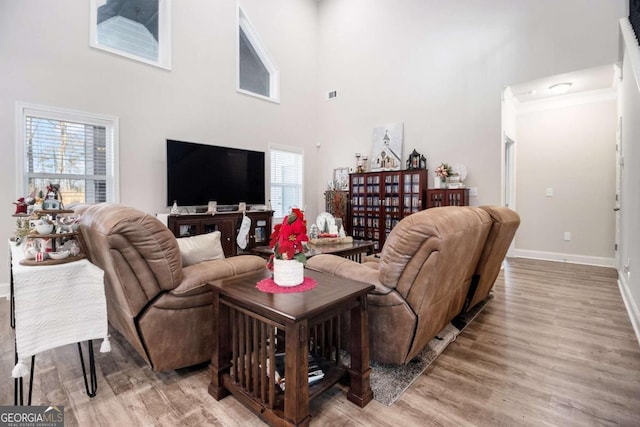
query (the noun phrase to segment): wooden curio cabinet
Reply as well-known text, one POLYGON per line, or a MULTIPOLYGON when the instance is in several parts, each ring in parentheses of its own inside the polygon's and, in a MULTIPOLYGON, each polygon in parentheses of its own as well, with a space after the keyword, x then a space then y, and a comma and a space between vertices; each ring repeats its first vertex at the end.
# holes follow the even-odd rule
POLYGON ((377 241, 376 250, 380 250, 392 229, 404 217, 426 208, 426 192, 427 170, 405 170, 403 171, 387 171, 350 174, 350 189, 351 193, 349 215, 348 221, 351 226, 351 234, 356 239, 377 241))
POLYGON ((430 208, 444 206, 469 206, 469 188, 460 188, 458 189, 427 189, 427 208, 430 208))

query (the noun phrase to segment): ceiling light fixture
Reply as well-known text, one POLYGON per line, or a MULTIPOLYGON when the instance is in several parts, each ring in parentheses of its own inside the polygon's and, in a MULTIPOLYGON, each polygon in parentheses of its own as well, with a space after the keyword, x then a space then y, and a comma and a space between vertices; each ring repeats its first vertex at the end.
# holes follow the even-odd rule
POLYGON ((572 83, 568 82, 562 82, 564 83, 560 83, 552 85, 548 88, 551 93, 555 95, 559 95, 564 94, 568 92, 572 85, 572 83))

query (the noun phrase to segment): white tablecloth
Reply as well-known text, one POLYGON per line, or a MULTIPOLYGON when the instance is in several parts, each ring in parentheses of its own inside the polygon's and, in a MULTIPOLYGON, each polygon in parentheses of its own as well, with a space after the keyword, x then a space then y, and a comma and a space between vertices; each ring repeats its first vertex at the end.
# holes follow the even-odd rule
MULTIPOLYGON (((15 301, 15 323, 16 347, 21 364, 29 357, 46 350, 65 345, 93 339, 107 338, 108 331, 106 303, 103 280, 103 271, 85 259, 78 261, 54 265, 24 266, 19 263, 24 257, 21 246, 10 243, 13 278, 13 289, 15 301)), ((22 376, 24 372, 16 375, 14 370, 14 376, 22 376)))

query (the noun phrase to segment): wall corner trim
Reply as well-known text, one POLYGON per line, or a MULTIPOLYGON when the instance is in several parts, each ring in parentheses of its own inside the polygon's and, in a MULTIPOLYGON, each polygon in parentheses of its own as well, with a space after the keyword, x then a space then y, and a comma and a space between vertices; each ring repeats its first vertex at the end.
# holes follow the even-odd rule
POLYGON ((615 268, 615 258, 598 257, 582 255, 540 251, 530 250, 514 249, 513 253, 513 257, 527 258, 532 259, 580 264, 615 268))
POLYGON ((640 310, 638 306, 634 300, 625 278, 623 274, 618 270, 618 286, 630 320, 636 336, 636 338, 640 346, 640 310))

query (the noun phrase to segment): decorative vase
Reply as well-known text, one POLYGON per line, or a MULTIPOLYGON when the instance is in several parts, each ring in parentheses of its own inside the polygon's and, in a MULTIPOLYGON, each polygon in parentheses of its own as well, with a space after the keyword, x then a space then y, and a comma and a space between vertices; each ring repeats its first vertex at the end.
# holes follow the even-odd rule
POLYGON ((448 188, 448 178, 441 178, 440 181, 440 188, 444 189, 448 188))
POLYGON ((304 264, 303 264, 296 260, 290 260, 274 259, 273 276, 274 281, 278 286, 287 287, 300 285, 304 280, 304 264))

